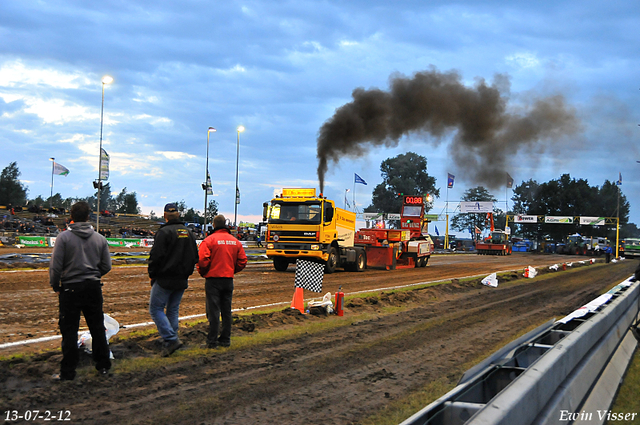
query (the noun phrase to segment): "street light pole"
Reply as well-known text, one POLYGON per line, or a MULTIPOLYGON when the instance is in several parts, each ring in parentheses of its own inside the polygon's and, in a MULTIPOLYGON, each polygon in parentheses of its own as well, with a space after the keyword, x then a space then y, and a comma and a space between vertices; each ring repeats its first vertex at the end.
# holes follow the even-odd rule
POLYGON ((105 84, 109 84, 113 82, 113 78, 109 76, 104 76, 102 79, 102 92, 101 115, 99 153, 98 180, 97 186, 96 188, 98 192, 97 201, 96 232, 99 232, 100 212, 100 202, 102 186, 101 181, 102 172, 101 168, 102 162, 102 148, 103 126, 104 95, 105 84))
POLYGON ((216 132, 216 129, 212 127, 208 127, 207 138, 206 161, 205 179, 205 183, 202 185, 205 192, 205 197, 203 227, 203 233, 206 238, 206 234, 207 204, 207 198, 209 187, 209 179, 208 164, 209 142, 209 136, 211 132, 216 132))
POLYGON ((244 126, 241 125, 237 127, 237 146, 236 169, 236 184, 235 186, 236 190, 235 197, 234 220, 234 224, 237 232, 237 208, 239 201, 239 189, 238 182, 239 160, 239 133, 245 130, 244 126))
POLYGON ((48 159, 53 162, 52 163, 51 185, 50 206, 50 209, 52 209, 52 199, 53 193, 54 175, 55 163, 55 159, 56 158, 52 157, 48 159))

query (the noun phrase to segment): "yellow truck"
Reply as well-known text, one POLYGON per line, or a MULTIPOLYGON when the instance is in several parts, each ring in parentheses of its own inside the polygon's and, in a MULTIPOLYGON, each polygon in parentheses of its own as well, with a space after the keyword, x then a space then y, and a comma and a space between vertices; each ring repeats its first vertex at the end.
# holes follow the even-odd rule
POLYGON ((291 188, 285 189, 268 203, 264 203, 263 218, 268 223, 265 241, 266 255, 273 260, 274 268, 279 271, 285 271, 290 263, 294 263, 299 258, 325 263, 325 273, 333 273, 338 266, 348 270, 361 271, 366 268, 366 255, 364 247, 354 247, 356 219, 355 213, 336 207, 334 202, 321 195, 317 196, 315 188, 291 188))
POLYGON ((336 207, 334 202, 320 195, 313 189, 285 189, 268 203, 264 204, 263 218, 267 223, 267 230, 265 240, 267 257, 272 259, 275 269, 279 271, 286 271, 290 263, 294 263, 298 258, 325 263, 325 273, 333 273, 339 266, 348 271, 362 271, 368 266, 392 270, 397 268, 418 267, 425 267, 434 249, 433 243, 428 234, 424 217, 425 204, 422 196, 404 196, 401 215, 401 229, 387 229, 381 228, 356 230, 356 214, 336 207))

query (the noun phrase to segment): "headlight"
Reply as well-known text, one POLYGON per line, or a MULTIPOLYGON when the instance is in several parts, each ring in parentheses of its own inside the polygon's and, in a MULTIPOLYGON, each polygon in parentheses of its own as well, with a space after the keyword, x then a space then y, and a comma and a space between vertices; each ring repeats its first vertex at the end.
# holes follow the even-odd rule
POLYGON ((320 246, 318 245, 311 245, 310 248, 312 250, 319 250, 320 248, 320 246))
POLYGON ((267 249, 274 249, 274 244, 272 243, 268 243, 267 245, 267 249))

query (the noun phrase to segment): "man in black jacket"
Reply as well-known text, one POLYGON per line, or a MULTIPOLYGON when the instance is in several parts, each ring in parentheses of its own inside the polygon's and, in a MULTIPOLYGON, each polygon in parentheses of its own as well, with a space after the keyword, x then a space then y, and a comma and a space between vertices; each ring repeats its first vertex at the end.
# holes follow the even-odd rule
POLYGON ((178 336, 179 307, 184 292, 188 285, 188 277, 194 272, 194 267, 198 260, 198 251, 194 236, 188 228, 179 219, 179 213, 174 203, 169 203, 164 208, 164 216, 166 223, 160 227, 156 234, 149 258, 148 271, 152 287, 150 295, 149 311, 163 340, 162 356, 167 357, 183 345, 178 336))

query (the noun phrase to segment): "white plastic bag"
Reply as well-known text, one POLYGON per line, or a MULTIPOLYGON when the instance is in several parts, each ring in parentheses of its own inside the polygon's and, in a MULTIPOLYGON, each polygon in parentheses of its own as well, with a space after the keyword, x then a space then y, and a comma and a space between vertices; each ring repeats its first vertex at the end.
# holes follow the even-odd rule
POLYGON ((324 295, 322 301, 309 301, 307 304, 307 308, 316 307, 324 307, 329 315, 333 312, 333 303, 331 299, 331 294, 332 293, 328 292, 324 295))
POLYGON ((493 273, 482 279, 481 283, 484 285, 492 287, 496 287, 498 286, 497 273, 493 273))
MULTIPOLYGON (((119 323, 114 319, 108 315, 104 313, 104 322, 107 344, 111 337, 117 334, 119 330, 119 323)), ((78 348, 84 348, 85 352, 91 354, 92 350, 92 339, 91 335, 89 331, 84 331, 80 336, 78 340, 78 348)), ((111 351, 110 353, 110 357, 113 358, 111 351)))
POLYGON ((534 268, 530 266, 529 266, 525 269, 524 276, 525 277, 530 278, 534 278, 537 274, 537 270, 534 268))

